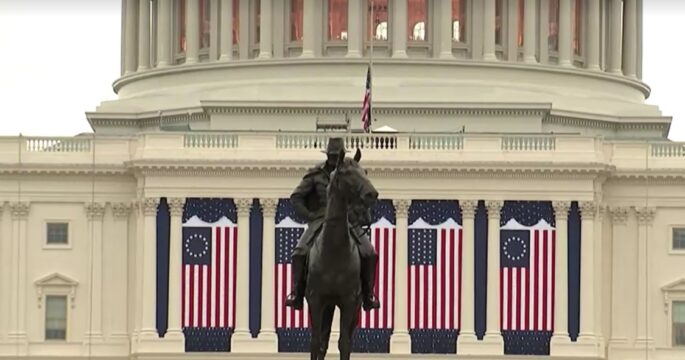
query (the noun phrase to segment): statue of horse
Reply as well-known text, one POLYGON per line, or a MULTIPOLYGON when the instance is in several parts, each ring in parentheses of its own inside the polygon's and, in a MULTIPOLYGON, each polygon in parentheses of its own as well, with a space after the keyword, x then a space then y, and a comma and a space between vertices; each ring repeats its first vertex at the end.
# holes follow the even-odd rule
MULTIPOLYGON (((362 207, 368 211, 377 201, 378 193, 367 177, 366 172, 359 164, 362 152, 358 149, 353 159, 345 158, 345 152, 341 151, 335 170, 331 175, 327 191, 327 203, 323 228, 310 250, 307 264, 308 268, 305 295, 309 308, 312 327, 311 331, 310 360, 323 360, 325 356, 335 307, 340 308, 340 336, 338 344, 341 360, 350 360, 353 335, 356 327, 361 304, 360 258, 357 243, 351 235, 351 228, 348 215, 351 209, 362 207)), ((370 216, 362 221, 370 223, 370 216)))

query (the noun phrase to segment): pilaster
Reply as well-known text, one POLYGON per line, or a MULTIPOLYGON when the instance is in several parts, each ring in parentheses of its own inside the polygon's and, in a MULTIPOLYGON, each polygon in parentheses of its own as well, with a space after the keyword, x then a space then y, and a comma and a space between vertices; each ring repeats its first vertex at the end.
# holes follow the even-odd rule
POLYGON ((461 208, 462 224, 463 230, 462 249, 461 300, 462 304, 460 317, 461 319, 461 327, 459 336, 457 338, 457 353, 461 355, 479 355, 480 345, 475 333, 475 236, 475 214, 477 207, 477 201, 471 200, 465 200, 459 202, 461 208))
POLYGON ((401 199, 397 199, 392 201, 395 209, 396 225, 396 245, 395 268, 395 303, 393 311, 394 323, 394 329, 390 341, 390 354, 411 354, 411 339, 408 332, 407 293, 408 289, 407 287, 408 281, 407 277, 408 267, 408 211, 411 204, 411 200, 401 199))
MULTIPOLYGON (((392 58, 407 58, 407 37, 408 7, 407 0, 393 0, 392 5, 392 19, 394 20, 389 23, 393 25, 393 31, 391 32, 392 40, 392 58)), ((375 33, 371 35, 375 37, 375 33)))
POLYGON ((487 200, 485 203, 488 213, 487 276, 487 289, 486 312, 487 316, 485 337, 484 336, 479 353, 482 355, 503 355, 504 351, 504 344, 500 329, 500 313, 499 309, 500 293, 499 285, 500 249, 500 223, 501 209, 503 205, 503 201, 499 200, 487 200))
POLYGON ((597 203, 590 201, 581 201, 579 204, 581 215, 581 277, 580 282, 581 286, 580 313, 580 330, 578 339, 575 347, 577 356, 585 356, 590 357, 599 355, 599 344, 595 332, 595 282, 597 278, 601 277, 600 269, 595 268, 595 217, 597 213, 597 203))
POLYGON ((263 352, 270 353, 278 353, 278 339, 275 330, 275 310, 273 305, 275 277, 273 264, 275 257, 275 216, 278 203, 278 199, 272 198, 260 199, 263 219, 262 267, 261 302, 261 325, 257 340, 259 349, 263 352))
POLYGON ((235 330, 231 338, 232 344, 231 346, 232 352, 241 353, 245 353, 259 351, 255 346, 249 330, 249 243, 250 236, 249 219, 250 210, 252 205, 252 199, 248 198, 239 198, 235 200, 238 219, 237 269, 236 286, 236 317, 235 330))
POLYGON ((574 356, 576 351, 573 343, 572 345, 568 332, 568 216, 570 208, 570 202, 566 201, 554 201, 553 204, 555 214, 556 230, 557 237, 555 248, 555 260, 556 266, 555 270, 554 321, 553 335, 550 344, 550 354, 553 356, 574 356))
POLYGON ((29 202, 11 202, 9 205, 12 223, 11 238, 12 245, 11 254, 11 267, 10 271, 11 277, 11 289, 13 289, 13 296, 10 297, 10 329, 7 338, 8 342, 16 353, 18 355, 25 355, 28 350, 28 340, 26 330, 26 293, 27 251, 28 231, 27 224, 30 208, 29 202))
POLYGON ((99 343, 103 341, 102 325, 103 307, 103 296, 102 292, 103 276, 103 221, 105 209, 104 205, 100 203, 85 203, 85 210, 88 222, 88 233, 90 249, 90 254, 89 269, 91 270, 89 282, 91 299, 90 320, 90 325, 85 334, 85 341, 88 343, 99 343))
POLYGON ((169 283, 168 291, 169 295, 168 306, 168 328, 164 338, 168 344, 168 352, 181 353, 185 351, 185 339, 182 331, 181 312, 181 303, 182 293, 181 288, 182 280, 181 276, 182 260, 182 217, 185 204, 185 198, 168 198, 167 203, 169 208, 170 218, 169 276, 169 283))
POLYGON ((141 200, 140 204, 143 217, 143 236, 142 240, 143 244, 142 265, 142 295, 139 301, 141 310, 140 330, 138 336, 138 347, 137 349, 139 353, 150 353, 159 351, 161 344, 156 327, 156 217, 160 199, 148 197, 141 200))
POLYGON ((110 318, 110 329, 111 327, 110 339, 115 342, 129 342, 129 332, 127 327, 129 312, 128 302, 130 289, 128 284, 129 272, 130 272, 127 259, 129 258, 128 250, 129 218, 131 211, 131 205, 128 203, 112 203, 110 207, 113 218, 113 228, 111 232, 106 232, 107 237, 107 241, 114 243, 115 253, 107 257, 115 260, 110 262, 111 272, 116 275, 113 279, 114 282, 110 288, 110 294, 116 294, 116 297, 110 301, 112 308, 106 311, 110 318))
POLYGON ((648 310, 650 306, 649 275, 649 251, 648 242, 652 234, 652 227, 656 212, 656 209, 652 207, 639 207, 635 209, 638 226, 638 233, 637 282, 636 286, 637 290, 637 306, 635 314, 636 318, 636 331, 635 348, 654 348, 654 341, 652 334, 650 314, 648 310))
POLYGON ((629 335, 627 331, 634 326, 629 323, 632 318, 630 306, 626 306, 626 301, 629 301, 635 297, 630 295, 631 290, 629 270, 632 265, 629 264, 630 252, 629 247, 625 244, 629 242, 627 238, 628 234, 627 221, 629 213, 629 208, 620 206, 610 207, 610 211, 612 226, 612 276, 611 285, 612 289, 611 302, 611 335, 609 341, 609 354, 614 353, 618 349, 626 348, 629 344, 629 335))

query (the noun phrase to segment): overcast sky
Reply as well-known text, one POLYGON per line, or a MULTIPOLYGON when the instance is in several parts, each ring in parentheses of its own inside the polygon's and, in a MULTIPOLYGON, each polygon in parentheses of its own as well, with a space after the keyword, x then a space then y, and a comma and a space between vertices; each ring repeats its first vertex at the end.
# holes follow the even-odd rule
MULTIPOLYGON (((111 84, 120 74, 120 0, 0 0, 0 105, 0 135, 17 135, 68 136, 91 131, 83 112, 93 111, 102 100, 115 98, 111 84)), ((659 105, 664 115, 674 117, 669 138, 678 141, 685 141, 685 99, 680 88, 685 82, 682 63, 685 58, 685 48, 683 44, 685 16, 685 0, 644 0, 644 46, 643 79, 653 90, 647 103, 659 105)))

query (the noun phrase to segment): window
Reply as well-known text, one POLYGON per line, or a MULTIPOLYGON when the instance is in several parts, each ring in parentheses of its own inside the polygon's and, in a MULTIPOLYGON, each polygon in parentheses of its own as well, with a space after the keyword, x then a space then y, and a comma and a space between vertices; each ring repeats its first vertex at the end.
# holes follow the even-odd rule
POLYGON ((255 7, 254 10, 255 18, 254 16, 255 35, 254 42, 258 44, 260 41, 260 29, 261 21, 260 23, 261 6, 261 2, 260 0, 256 0, 253 2, 255 7))
POLYGON ((348 18, 348 0, 328 0, 328 28, 327 32, 329 41, 334 41, 347 40, 348 34, 347 30, 348 18))
POLYGON ((498 45, 503 45, 503 20, 504 22, 503 13, 503 0, 496 0, 495 3, 496 9, 495 7, 496 15, 495 43, 498 45))
POLYGON ((681 250, 685 251, 685 228, 673 228, 672 231, 672 249, 675 250, 681 250))
POLYGON ((582 42, 581 44, 582 34, 582 10, 582 0, 574 0, 573 19, 572 23, 573 29, 573 50, 575 55, 581 55, 581 50, 582 42))
POLYGON ((462 43, 466 42, 465 38, 466 34, 466 0, 452 0, 452 40, 455 42, 460 42, 462 43))
POLYGON ((674 301, 672 304, 672 331, 673 337, 672 342, 673 346, 685 346, 685 301, 674 301))
POLYGON ((232 12, 233 44, 235 45, 239 43, 240 29, 239 2, 239 0, 233 0, 232 4, 233 10, 232 8, 232 12))
POLYGON ((63 295, 46 295, 45 318, 45 340, 66 340, 67 314, 67 297, 63 295))
POLYGON ((524 45, 524 33, 525 15, 524 0, 518 0, 518 11, 517 18, 518 16, 517 27, 517 43, 520 48, 524 45))
POLYGON ((407 27, 409 40, 414 41, 426 41, 426 32, 428 20, 428 0, 408 0, 408 25, 407 27))
POLYGON ((64 245, 68 244, 68 223, 64 222, 51 222, 47 224, 47 244, 52 245, 64 245))
POLYGON ((179 14, 178 18, 179 40, 178 46, 180 52, 186 52, 186 0, 178 0, 178 14, 179 14))
POLYGON ((209 48, 210 44, 210 11, 209 0, 199 0, 200 12, 200 48, 202 49, 209 48))
POLYGON ((549 5, 549 25, 548 42, 548 46, 550 51, 558 51, 558 46, 559 36, 558 32, 559 24, 559 0, 550 0, 549 5))
POLYGON ((290 5, 290 40, 294 42, 302 41, 303 37, 303 0, 291 0, 290 5))
POLYGON ((388 40, 388 0, 375 0, 373 10, 369 1, 367 11, 367 40, 370 40, 373 35, 375 40, 388 40))

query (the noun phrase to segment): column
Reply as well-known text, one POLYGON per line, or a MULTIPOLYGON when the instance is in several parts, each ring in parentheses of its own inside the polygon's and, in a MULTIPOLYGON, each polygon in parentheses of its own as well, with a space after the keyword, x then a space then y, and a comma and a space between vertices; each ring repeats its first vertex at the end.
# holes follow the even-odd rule
POLYGON ((239 13, 239 37, 238 41, 239 55, 240 59, 247 59, 251 58, 250 47, 250 29, 253 22, 250 17, 250 11, 251 3, 253 3, 253 0, 239 0, 239 5, 238 9, 239 13))
MULTIPOLYGON (((467 35, 471 44, 471 55, 473 60, 481 60, 483 57, 483 51, 484 35, 482 31, 469 31, 467 35)), ((471 10, 469 14, 473 14, 470 27, 472 29, 484 29, 484 1, 473 1, 468 4, 471 10)))
POLYGON ((467 355, 473 355, 478 354, 477 349, 479 346, 477 338, 475 334, 475 320, 474 316, 475 310, 475 225, 475 212, 477 208, 477 201, 470 200, 460 201, 462 220, 463 233, 462 252, 462 291, 461 300, 462 304, 461 311, 461 325, 460 334, 457 339, 457 350, 458 354, 467 355))
POLYGON ((560 0, 559 5, 559 48, 558 53, 560 66, 568 67, 572 67, 573 62, 572 59, 573 54, 572 43, 573 36, 572 27, 572 18, 573 14, 572 10, 572 0, 560 0))
POLYGON ((138 48, 138 52, 139 56, 138 61, 138 71, 145 70, 150 68, 150 2, 147 0, 141 0, 139 3, 139 9, 138 48))
POLYGON ((651 295, 648 282, 649 278, 648 272, 649 268, 649 253, 648 241, 650 237, 652 225, 655 215, 655 209, 651 207, 636 208, 636 213, 638 225, 637 262, 637 282, 636 286, 637 292, 637 306, 635 314, 636 318, 636 333, 635 348, 654 347, 654 340, 652 336, 649 308, 650 304, 649 298, 651 295))
POLYGON ((597 210, 597 204, 592 201, 583 201, 579 203, 581 218, 581 266, 580 283, 581 287, 580 291, 581 295, 580 302, 580 328, 578 342, 595 344, 596 340, 594 319, 595 313, 595 302, 594 293, 595 277, 600 275, 595 272, 595 237, 594 220, 597 210))
POLYGON ((366 14, 365 9, 362 9, 362 0, 348 0, 348 40, 347 38, 348 49, 346 57, 353 58, 360 58, 362 55, 362 33, 366 33, 362 29, 362 14, 366 14))
POLYGON ((228 61, 232 60, 233 54, 233 9, 232 0, 221 0, 220 11, 221 12, 220 17, 221 18, 219 26, 220 36, 220 61, 228 61))
MULTIPOLYGON (((9 330, 8 328, 9 324, 9 318, 11 313, 10 304, 5 304, 5 301, 9 300, 8 296, 0 295, 0 338, 4 337, 9 330)), ((5 200, 0 200, 0 246, 9 239, 11 242, 11 234, 7 234, 4 224, 3 214, 5 205, 5 200)), ((9 284, 3 281, 0 281, 0 294, 8 294, 12 292, 9 288, 9 284)), ((0 262, 4 259, 10 260, 12 257, 8 253, 0 251, 0 262)), ((11 261, 5 262, 3 260, 4 267, 11 266, 11 261)), ((11 274, 11 268, 4 268, 5 273, 11 274)))
MULTIPOLYGON (((21 344, 26 347, 27 341, 26 326, 25 322, 26 308, 26 286, 27 282, 26 275, 27 267, 26 265, 28 233, 27 223, 30 207, 28 202, 15 202, 10 204, 12 227, 11 239, 12 243, 11 262, 11 300, 11 317, 10 322, 11 326, 8 336, 10 342, 21 344)), ((23 353, 26 349, 18 349, 23 353)))
POLYGON ((124 19, 125 23, 124 38, 125 43, 124 46, 124 50, 125 74, 129 74, 136 71, 137 63, 137 30, 138 6, 139 8, 138 0, 125 0, 125 10, 124 19))
MULTIPOLYGON (((261 0, 260 4, 261 8, 260 13, 260 50, 258 59, 270 59, 272 56, 272 17, 272 0, 261 0)), ((305 11, 304 21, 306 22, 306 9, 305 11)), ((307 34, 306 29, 305 30, 305 34, 307 34)), ((304 1, 307 3, 307 0, 304 1)))
POLYGON ((537 63, 536 54, 536 45, 537 41, 536 36, 537 14, 536 10, 537 4, 537 0, 525 0, 524 7, 524 62, 531 64, 537 63))
POLYGON ((518 62, 518 1, 507 1, 503 7, 503 18, 506 18, 506 31, 503 30, 503 34, 506 38, 504 46, 506 48, 505 55, 508 62, 518 62))
POLYGON ((157 58, 158 60, 157 67, 162 68, 171 65, 171 43, 173 9, 171 1, 158 1, 157 4, 158 8, 157 25, 157 58))
POLYGON ((143 250, 142 283, 141 312, 140 341, 153 340, 158 339, 158 334, 156 328, 156 218, 159 202, 159 198, 144 198, 141 204, 144 218, 143 225, 143 250))
POLYGON ((392 5, 392 20, 390 24, 394 25, 391 33, 392 37, 392 58, 407 58, 408 56, 406 51, 407 47, 407 33, 408 11, 407 0, 393 0, 392 5))
POLYGON ((278 353, 278 340, 275 330, 274 287, 275 282, 274 263, 276 257, 275 240, 275 218, 278 200, 274 198, 260 199, 263 218, 262 266, 261 303, 261 324, 258 338, 262 352, 273 353, 278 353))
POLYGON ((168 198, 167 203, 169 208, 170 218, 169 270, 168 301, 168 328, 164 337, 169 340, 177 342, 178 346, 174 350, 174 352, 184 352, 184 335, 182 331, 181 306, 182 293, 181 288, 182 280, 181 276, 182 258, 182 216, 185 204, 185 198, 168 198))
POLYGON ((608 60, 609 58, 609 65, 608 69, 610 73, 619 75, 622 74, 622 28, 622 0, 610 0, 610 24, 611 28, 609 32, 610 38, 608 45, 610 46, 608 60))
POLYGON ((483 60, 489 61, 493 61, 497 60, 495 50, 495 43, 496 11, 495 0, 484 0, 483 3, 484 8, 483 35, 483 60))
POLYGON ((628 341, 628 330, 636 328, 630 323, 634 316, 630 307, 625 304, 636 296, 630 296, 634 286, 629 275, 629 268, 633 266, 631 263, 631 252, 629 247, 627 246, 630 242, 627 224, 628 212, 628 207, 612 207, 610 210, 612 225, 612 274, 611 285, 612 289, 611 302, 611 336, 609 342, 610 349, 627 345, 628 341))
POLYGON ((104 208, 103 204, 97 203, 87 203, 85 207, 88 223, 88 235, 90 246, 90 262, 89 267, 92 271, 90 275, 89 283, 91 294, 91 307, 90 311, 91 321, 86 332, 86 341, 93 342, 102 341, 102 324, 103 302, 102 292, 103 276, 103 252, 103 226, 104 208))
MULTIPOLYGON (((315 0, 303 0, 303 39, 302 41, 303 45, 301 57, 306 58, 311 58, 316 56, 316 48, 315 50, 317 36, 316 29, 316 21, 320 20, 315 14, 315 0)), ((287 24, 288 28, 291 24, 287 24)))
POLYGON ((251 339, 251 334, 249 330, 249 247, 250 231, 249 216, 252 203, 252 199, 248 198, 239 198, 235 200, 238 219, 237 267, 236 288, 236 298, 235 331, 232 337, 232 351, 239 352, 254 352, 254 345, 250 343, 251 339))
POLYGON ((186 0, 186 53, 185 64, 196 64, 199 60, 200 34, 200 23, 199 4, 199 0, 186 0))
POLYGON ((498 355, 503 355, 503 339, 500 330, 500 312, 499 305, 500 293, 499 289, 500 245, 500 212, 504 202, 500 200, 487 200, 486 205, 488 212, 487 278, 487 291, 486 312, 487 316, 486 327, 486 331, 483 340, 484 345, 487 344, 487 353, 481 352, 481 354, 498 355))
POLYGON ((452 51, 452 1, 441 1, 438 3, 439 11, 436 17, 439 27, 439 32, 438 34, 440 42, 439 58, 444 59, 453 59, 454 57, 452 51))
POLYGON ((550 354, 554 356, 557 355, 569 355, 574 354, 574 350, 569 348, 571 344, 570 338, 568 332, 568 217, 570 206, 569 201, 554 201, 553 204, 555 214, 556 230, 555 258, 556 266, 555 270, 554 317, 554 325, 553 334, 550 345, 550 354))
POLYGON ((638 27, 637 20, 637 0, 624 0, 624 35, 623 70, 624 75, 633 78, 637 78, 637 44, 638 40, 637 27, 638 27))
POLYGON ((608 301, 611 297, 611 293, 610 288, 605 285, 611 282, 607 277, 610 273, 609 269, 610 261, 604 261, 604 253, 610 254, 611 252, 604 247, 610 244, 604 237, 604 223, 605 215, 607 210, 605 204, 599 204, 597 208, 594 227, 594 280, 593 297, 595 305, 594 308, 594 325, 595 323, 594 333, 600 348, 604 348, 606 344, 605 336, 608 332, 607 326, 610 320, 609 313, 606 309, 611 309, 610 305, 608 301))
POLYGON ((392 201, 395 209, 396 223, 395 287, 394 323, 394 329, 390 341, 390 354, 411 354, 411 340, 408 332, 407 293, 407 287, 408 281, 407 277, 408 267, 408 211, 411 204, 411 200, 400 199, 392 201))
POLYGON ((129 292, 133 291, 129 289, 128 276, 130 271, 126 260, 129 256, 128 251, 129 217, 131 209, 130 204, 124 203, 114 203, 111 206, 114 223, 114 227, 107 241, 111 241, 116 243, 116 253, 111 256, 115 259, 109 264, 114 267, 110 270, 115 276, 115 284, 112 284, 110 294, 115 294, 116 298, 111 301, 113 308, 107 310, 110 316, 111 332, 111 338, 119 342, 128 341, 128 319, 129 309, 128 304, 129 292))
POLYGON ((588 17, 587 56, 586 60, 588 70, 600 71, 599 60, 600 62, 600 22, 601 20, 600 1, 589 1, 585 3, 588 7, 588 17))

